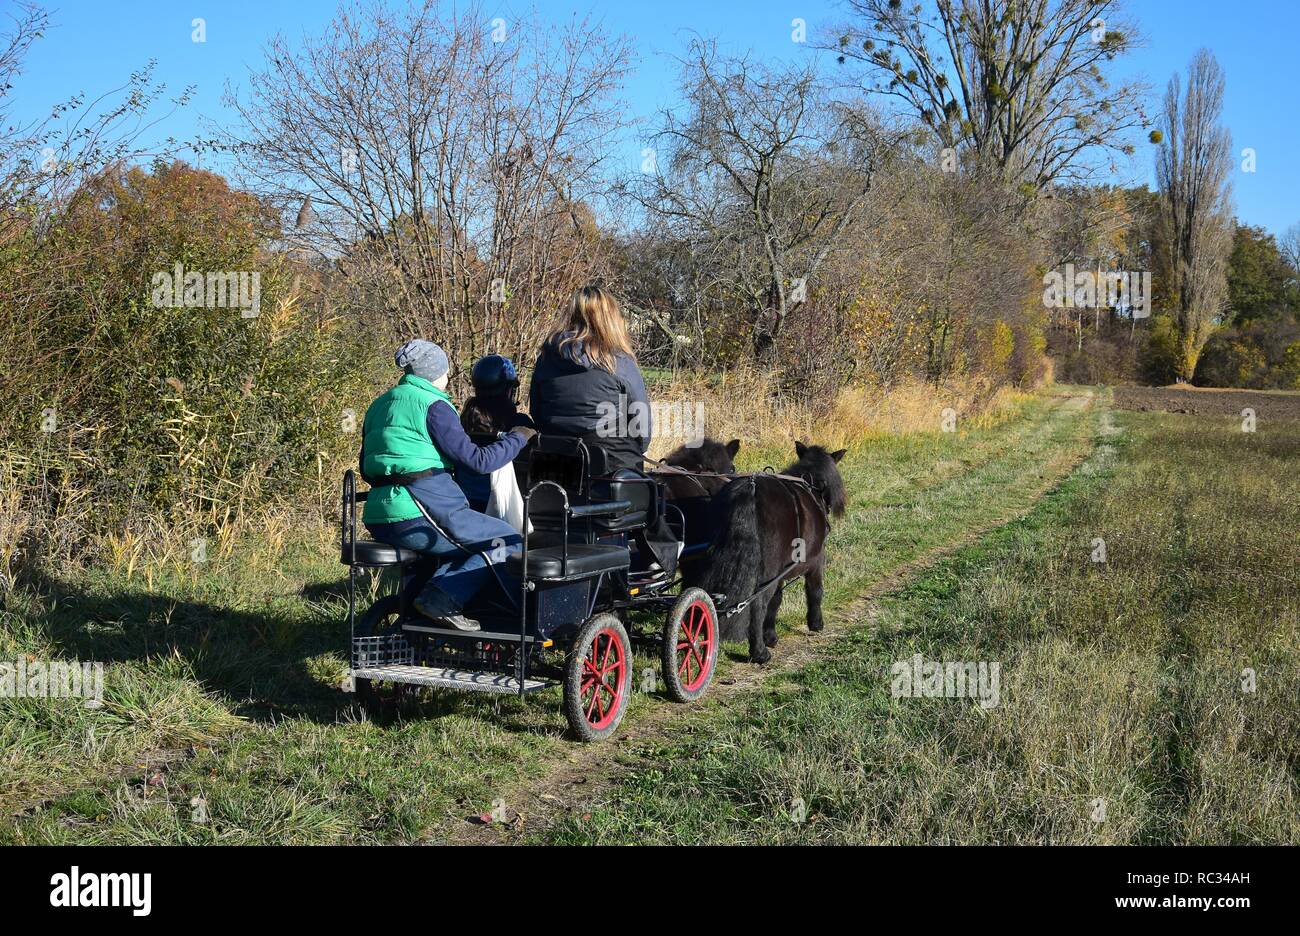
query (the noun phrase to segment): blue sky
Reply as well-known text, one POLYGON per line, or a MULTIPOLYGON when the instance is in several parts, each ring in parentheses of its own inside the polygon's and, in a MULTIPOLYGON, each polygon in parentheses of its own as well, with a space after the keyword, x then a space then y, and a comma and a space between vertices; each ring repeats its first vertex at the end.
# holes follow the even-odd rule
MULTIPOLYGON (((122 83, 130 73, 153 58, 170 93, 197 84, 194 101, 167 121, 162 132, 184 139, 196 135, 201 118, 217 121, 230 118, 219 101, 226 81, 238 82, 261 60, 264 41, 278 31, 291 38, 319 30, 336 8, 324 0, 116 0, 51 0, 54 26, 29 55, 26 72, 16 89, 17 113, 28 118, 41 116, 52 103, 82 91, 93 97, 122 83), (206 19, 206 43, 191 42, 191 19, 206 19)), ((1128 11, 1140 24, 1148 44, 1126 60, 1123 68, 1146 79, 1158 95, 1173 72, 1183 69, 1196 48, 1207 46, 1216 54, 1227 75, 1226 123, 1232 131, 1238 156, 1234 187, 1239 218, 1280 233, 1300 219, 1300 95, 1293 77, 1296 41, 1300 33, 1300 4, 1292 0, 1263 0, 1231 4, 1206 0, 1129 0, 1128 11), (1256 172, 1240 172, 1242 148, 1256 151, 1256 172)), ((674 0, 615 2, 537 0, 536 4, 489 2, 485 6, 506 18, 534 6, 545 20, 563 20, 590 12, 610 30, 631 37, 640 56, 625 92, 633 114, 647 116, 672 102, 676 65, 669 56, 681 50, 692 31, 715 37, 731 51, 752 50, 757 56, 793 58, 816 53, 791 41, 791 20, 802 17, 811 33, 843 16, 836 0, 674 0)), ((1152 183, 1150 145, 1140 145, 1133 178, 1152 183)), ((627 159, 630 165, 641 144, 629 138, 627 159)))

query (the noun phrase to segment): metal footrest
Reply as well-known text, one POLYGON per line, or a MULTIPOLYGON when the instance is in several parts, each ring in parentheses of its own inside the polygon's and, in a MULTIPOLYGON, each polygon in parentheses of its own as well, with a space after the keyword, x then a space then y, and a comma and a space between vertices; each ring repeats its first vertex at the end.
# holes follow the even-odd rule
MULTIPOLYGON (((519 694, 520 684, 516 676, 499 673, 405 664, 389 664, 355 669, 351 672, 354 678, 403 683, 441 688, 508 694, 519 694)), ((548 681, 536 679, 525 679, 522 690, 526 693, 547 688, 552 684, 548 681)))

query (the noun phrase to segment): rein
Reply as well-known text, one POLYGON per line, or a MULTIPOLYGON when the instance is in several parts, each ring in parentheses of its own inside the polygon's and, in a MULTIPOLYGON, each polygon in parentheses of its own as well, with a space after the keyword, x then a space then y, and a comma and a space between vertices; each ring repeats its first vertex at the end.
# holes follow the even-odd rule
POLYGON ((740 473, 727 473, 708 471, 695 471, 672 464, 660 459, 647 459, 657 467, 649 473, 662 473, 684 476, 694 481, 704 493, 708 493, 698 479, 703 478, 716 478, 728 480, 751 478, 761 475, 804 485, 815 491, 814 487, 808 477, 789 475, 776 471, 769 467, 760 472, 740 473))
POLYGON ((660 459, 646 458, 658 468, 648 473, 671 474, 686 477, 693 481, 704 496, 712 496, 699 480, 701 478, 715 478, 727 480, 751 479, 760 476, 772 477, 783 482, 794 483, 808 488, 824 521, 830 526, 828 509, 819 495, 818 487, 808 477, 791 475, 775 471, 770 466, 759 472, 743 473, 728 473, 708 471, 695 471, 672 464, 660 459))

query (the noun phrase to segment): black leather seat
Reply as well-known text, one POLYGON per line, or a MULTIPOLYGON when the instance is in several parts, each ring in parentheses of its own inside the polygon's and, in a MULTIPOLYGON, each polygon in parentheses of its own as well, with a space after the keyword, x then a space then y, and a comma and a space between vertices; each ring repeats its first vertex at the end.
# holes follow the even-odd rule
MULTIPOLYGON (((355 543, 355 561, 358 566, 375 567, 395 565, 413 561, 420 558, 420 554, 414 551, 400 548, 369 540, 358 539, 355 543)), ((345 564, 351 564, 350 548, 344 544, 341 553, 341 561, 345 564)))
MULTIPOLYGON (((536 579, 579 578, 604 572, 626 569, 629 564, 629 553, 626 547, 598 544, 569 543, 568 548, 567 577, 562 562, 563 550, 559 545, 530 548, 527 557, 528 563, 526 577, 536 579)), ((518 552, 507 557, 506 568, 512 574, 518 576, 523 574, 522 557, 518 552)))
POLYGON ((641 473, 628 469, 621 469, 608 479, 601 479, 593 482, 593 493, 601 500, 618 501, 625 500, 633 504, 629 510, 615 517, 598 518, 595 522, 596 529, 602 532, 625 532, 646 527, 658 511, 658 490, 654 480, 641 473))

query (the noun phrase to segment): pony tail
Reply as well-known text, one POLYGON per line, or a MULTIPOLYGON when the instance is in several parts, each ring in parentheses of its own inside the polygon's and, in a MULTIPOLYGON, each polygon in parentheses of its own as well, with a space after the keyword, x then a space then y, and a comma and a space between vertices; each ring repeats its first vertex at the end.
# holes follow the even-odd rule
POLYGON ((719 531, 710 550, 700 586, 712 594, 726 594, 718 609, 722 639, 727 641, 746 640, 750 608, 728 617, 724 615, 724 608, 733 606, 753 594, 759 582, 758 571, 761 567, 762 555, 758 526, 756 480, 750 477, 733 480, 724 487, 713 503, 714 528, 719 531))

